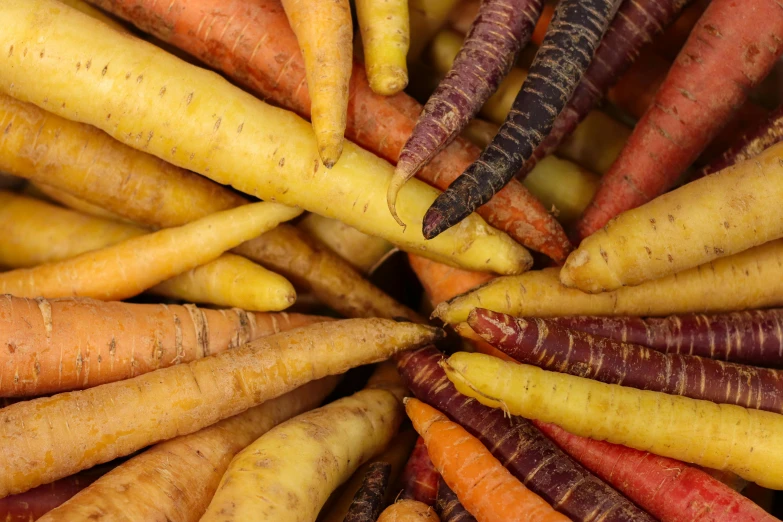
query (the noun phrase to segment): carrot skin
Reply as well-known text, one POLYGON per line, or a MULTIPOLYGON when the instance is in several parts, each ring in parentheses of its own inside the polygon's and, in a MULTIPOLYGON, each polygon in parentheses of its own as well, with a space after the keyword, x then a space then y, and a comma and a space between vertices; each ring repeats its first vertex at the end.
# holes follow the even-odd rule
POLYGON ((545 369, 592 379, 607 383, 660 392, 726 404, 735 404, 748 408, 783 413, 783 377, 779 370, 758 368, 687 355, 666 354, 644 347, 620 342, 564 328, 545 319, 535 318, 518 318, 478 308, 472 311, 468 319, 470 326, 488 342, 520 362, 535 365, 545 369))
POLYGON ((560 512, 577 521, 621 522, 631 520, 652 522, 654 519, 580 465, 569 458, 526 419, 519 417, 508 417, 500 410, 485 407, 476 401, 458 393, 438 363, 444 356, 439 350, 430 347, 403 353, 396 356, 399 372, 415 396, 428 403, 459 423, 470 433, 478 438, 511 473, 560 512))
POLYGON ((437 482, 439 476, 432 463, 429 456, 423 439, 419 437, 403 471, 402 478, 403 490, 399 498, 416 500, 430 506, 435 504, 437 492, 437 482))
POLYGON ((657 94, 654 102, 636 126, 624 149, 609 171, 605 175, 593 200, 576 226, 579 238, 583 239, 602 227, 613 217, 626 210, 637 207, 663 193, 696 158, 745 100, 749 90, 763 80, 783 51, 783 6, 774 0, 757 0, 738 10, 735 0, 714 0, 709 6, 695 27, 657 94))
POLYGON ((546 135, 551 131, 555 119, 565 106, 590 63, 602 37, 621 0, 562 0, 556 8, 555 15, 523 85, 505 121, 491 143, 474 163, 437 198, 425 215, 422 226, 424 238, 431 239, 458 223, 487 201, 508 183, 523 166, 546 135))
POLYGON ((378 462, 371 464, 365 476, 361 487, 357 492, 343 522, 375 522, 383 509, 383 503, 389 481, 391 470, 391 465, 386 462, 378 462))
POLYGON ((616 487, 631 499, 663 522, 771 522, 779 520, 748 499, 706 473, 685 463, 623 446, 576 436, 553 424, 534 421, 535 425, 567 452, 599 476, 616 487))
POLYGON ((460 502, 456 495, 448 486, 441 477, 438 482, 438 488, 435 508, 441 522, 476 522, 476 520, 464 507, 460 502))

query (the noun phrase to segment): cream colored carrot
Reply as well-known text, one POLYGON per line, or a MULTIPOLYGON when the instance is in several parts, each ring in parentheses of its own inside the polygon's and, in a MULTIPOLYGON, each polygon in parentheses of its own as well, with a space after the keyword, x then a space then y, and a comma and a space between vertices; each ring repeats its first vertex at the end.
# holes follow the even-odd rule
POLYGON ((364 53, 365 68, 370 86, 375 93, 388 96, 398 93, 406 87, 408 82, 407 63, 407 53, 410 43, 410 22, 408 8, 408 0, 358 0, 355 2, 364 53))
POLYGON ((408 499, 404 499, 394 503, 385 509, 378 518, 378 522, 439 522, 439 518, 436 513, 433 507, 418 501, 408 499))

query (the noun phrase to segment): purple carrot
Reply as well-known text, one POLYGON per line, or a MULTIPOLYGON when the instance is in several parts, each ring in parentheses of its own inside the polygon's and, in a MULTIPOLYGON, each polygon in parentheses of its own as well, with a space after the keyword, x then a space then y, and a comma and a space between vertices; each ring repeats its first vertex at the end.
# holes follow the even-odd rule
POLYGON ((448 486, 441 477, 438 482, 438 489, 435 507, 436 512, 441 522, 476 522, 476 520, 463 506, 456 495, 448 486))
POLYGON ((566 105, 588 66, 603 35, 622 0, 561 0, 556 8, 552 22, 530 68, 529 73, 505 121, 491 143, 473 163, 435 200, 423 219, 423 235, 429 240, 459 222, 492 198, 492 196, 510 182, 531 156, 534 150, 551 130, 555 119, 566 105))
POLYGON ((564 110, 559 114, 550 133, 535 150, 518 175, 521 179, 533 169, 539 160, 555 151, 564 139, 570 135, 576 127, 601 101, 609 90, 630 67, 638 57, 642 47, 651 41, 653 37, 667 27, 690 0, 636 0, 627 1, 622 4, 599 46, 591 63, 564 110))
POLYGON ((478 308, 471 311, 467 324, 486 341, 519 362, 538 366, 544 369, 574 375, 607 383, 727 404, 734 404, 748 408, 783 413, 783 373, 779 370, 760 368, 687 355, 666 354, 638 345, 625 343, 575 330, 569 330, 545 319, 537 318, 519 318, 478 308))
POLYGON ((396 357, 399 372, 416 397, 441 411, 476 436, 511 473, 560 512, 578 522, 654 521, 653 517, 646 513, 564 453, 526 419, 514 416, 506 416, 502 410, 486 407, 473 399, 460 394, 447 378, 445 373, 438 363, 444 355, 434 347, 400 353, 396 357))
POLYGON ((696 179, 719 171, 738 163, 754 157, 770 146, 783 140, 783 104, 774 111, 762 125, 740 137, 731 147, 699 171, 693 178, 696 179))
POLYGON ((395 172, 388 189, 387 198, 389 207, 396 220, 402 224, 396 213, 395 206, 397 195, 402 185, 446 146, 453 141, 494 92, 515 63, 519 50, 529 41, 542 8, 542 0, 483 0, 472 25, 451 69, 430 97, 400 154, 395 172))
POLYGON ((778 367, 783 366, 783 309, 769 309, 709 315, 691 314, 661 318, 576 316, 553 318, 549 320, 563 327, 634 344, 642 345, 666 353, 693 355, 715 359, 761 366, 778 367))
POLYGON ((391 470, 391 465, 386 462, 377 462, 370 465, 364 478, 361 486, 354 497, 352 502, 344 519, 344 522, 375 522, 379 516, 384 506, 384 500, 389 481, 391 470))

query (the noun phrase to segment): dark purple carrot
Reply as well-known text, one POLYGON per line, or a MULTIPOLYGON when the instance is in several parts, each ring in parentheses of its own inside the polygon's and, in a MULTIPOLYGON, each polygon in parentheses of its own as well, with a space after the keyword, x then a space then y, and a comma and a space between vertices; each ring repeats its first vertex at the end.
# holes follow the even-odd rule
POLYGON ((476 520, 464 507, 460 502, 456 495, 448 486, 442 478, 439 478, 437 496, 435 505, 435 509, 441 522, 476 522, 476 520))
POLYGON ((660 318, 645 318, 625 316, 613 317, 579 316, 553 318, 549 320, 561 326, 624 342, 646 346, 665 353, 693 355, 715 359, 761 366, 778 367, 783 366, 783 309, 768 309, 710 315, 690 314, 660 318))
POLYGON ((460 394, 447 378, 438 362, 443 359, 443 354, 435 348, 429 347, 402 353, 396 356, 399 371, 411 391, 421 400, 438 409, 479 439, 511 473, 560 512, 578 522, 654 521, 653 517, 646 513, 564 453, 525 418, 504 415, 503 410, 486 407, 473 399, 460 394))
POLYGON ((478 308, 470 312, 468 323, 483 339, 519 362, 538 366, 544 369, 574 375, 607 383, 727 404, 734 404, 748 408, 783 413, 783 371, 754 367, 688 355, 666 354, 638 345, 625 343, 575 330, 569 330, 545 319, 537 318, 519 318, 478 308))
POLYGON ((410 499, 418 501, 431 506, 434 505, 436 499, 438 474, 430 458, 425 444, 423 439, 419 437, 402 473, 402 480, 403 490, 400 496, 401 499, 410 499))
POLYGON ((783 104, 771 113, 768 118, 762 125, 740 137, 732 146, 699 171, 694 178, 695 179, 717 172, 740 162, 754 157, 770 146, 783 140, 783 104))
POLYGON ((386 462, 377 462, 370 465, 365 476, 362 484, 355 496, 344 519, 344 522, 375 522, 379 516, 384 506, 384 500, 389 481, 391 470, 391 465, 386 462))
POLYGON ((531 171, 539 160, 555 151, 564 139, 570 135, 576 127, 601 101, 610 89, 629 68, 638 57, 642 46, 650 42, 655 35, 663 31, 690 0, 637 0, 623 2, 600 44, 590 65, 565 108, 556 118, 552 129, 547 136, 535 150, 518 175, 521 179, 531 171))
POLYGON ((542 8, 542 0, 483 0, 460 51, 457 55, 451 69, 427 101, 413 131, 401 151, 393 177, 388 188, 387 201, 393 216, 402 224, 396 213, 395 206, 397 195, 402 185, 446 146, 454 140, 494 92, 515 63, 519 50, 529 41, 542 8))
POLYGON ((596 49, 621 0, 560 0, 551 24, 520 91, 505 121, 491 143, 482 153, 479 158, 438 197, 425 215, 423 222, 423 236, 432 238, 459 222, 488 200, 508 183, 529 159, 534 150, 551 130, 555 119, 567 103, 594 55, 596 49))

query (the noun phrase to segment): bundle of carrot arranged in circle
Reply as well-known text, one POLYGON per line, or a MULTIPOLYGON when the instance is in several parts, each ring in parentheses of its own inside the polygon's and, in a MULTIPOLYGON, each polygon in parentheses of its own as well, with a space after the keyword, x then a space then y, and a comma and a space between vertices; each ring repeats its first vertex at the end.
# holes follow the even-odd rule
POLYGON ((0 3, 0 488, 0 520, 83 521, 98 520, 382 522, 387 521, 772 522, 779 513, 775 490, 783 491, 783 159, 782 97, 783 5, 770 0, 387 0, 8 0, 0 3))

